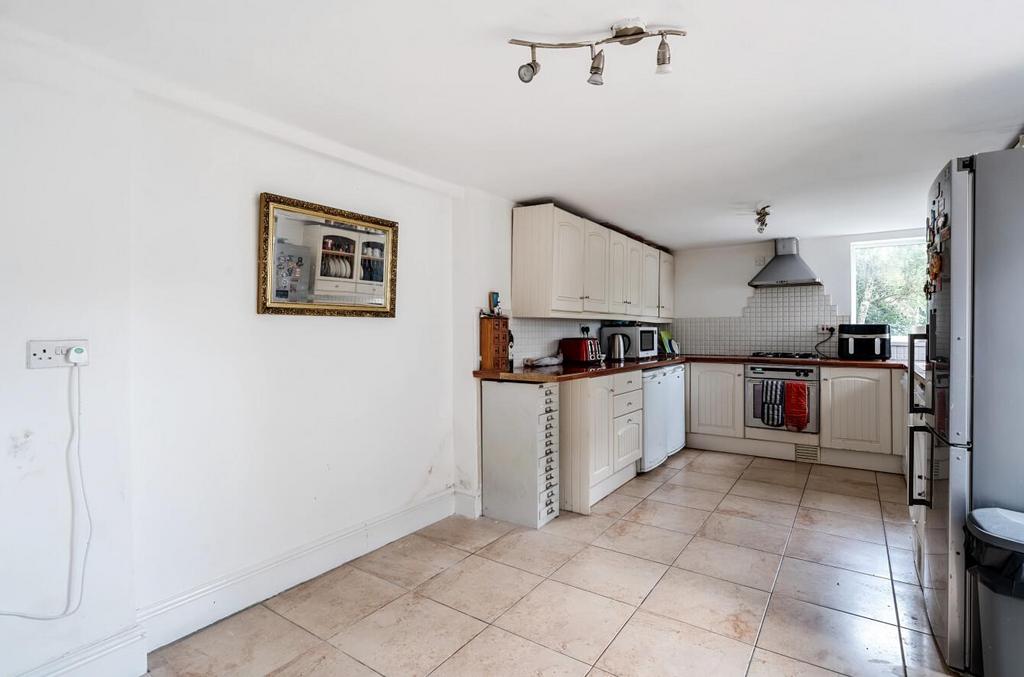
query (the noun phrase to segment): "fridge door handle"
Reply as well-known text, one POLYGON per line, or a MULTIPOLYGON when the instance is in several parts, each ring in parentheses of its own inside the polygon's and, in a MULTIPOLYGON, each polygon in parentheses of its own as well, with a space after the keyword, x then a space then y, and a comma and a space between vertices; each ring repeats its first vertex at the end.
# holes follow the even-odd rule
POLYGON ((915 398, 915 387, 916 341, 921 340, 926 340, 926 362, 928 358, 929 342, 928 343, 929 334, 908 334, 908 374, 909 382, 908 393, 909 405, 908 410, 910 414, 930 414, 934 413, 933 406, 928 404, 918 405, 915 398))
MULTIPOLYGON (((908 480, 907 484, 908 498, 908 506, 921 505, 931 508, 932 506, 930 487, 931 477, 931 468, 929 467, 927 477, 923 475, 919 476, 915 470, 915 458, 916 454, 915 433, 924 433, 929 435, 929 439, 931 439, 932 431, 928 426, 909 426, 909 433, 908 456, 908 480), (927 480, 929 487, 927 498, 923 497, 925 493, 915 494, 916 482, 917 479, 927 480)), ((929 459, 929 466, 932 465, 929 459)))

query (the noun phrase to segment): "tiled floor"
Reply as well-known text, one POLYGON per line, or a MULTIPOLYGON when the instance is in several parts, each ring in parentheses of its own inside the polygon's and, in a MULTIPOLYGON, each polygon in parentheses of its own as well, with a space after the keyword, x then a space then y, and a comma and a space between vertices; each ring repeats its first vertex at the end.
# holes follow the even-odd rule
POLYGON ((339 675, 584 675, 630 677, 644 675, 782 676, 944 674, 924 615, 922 594, 915 578, 902 479, 897 476, 689 449, 670 458, 665 466, 634 480, 598 504, 590 517, 566 513, 538 532, 491 520, 450 517, 151 654, 152 675, 278 675, 320 677, 339 675))

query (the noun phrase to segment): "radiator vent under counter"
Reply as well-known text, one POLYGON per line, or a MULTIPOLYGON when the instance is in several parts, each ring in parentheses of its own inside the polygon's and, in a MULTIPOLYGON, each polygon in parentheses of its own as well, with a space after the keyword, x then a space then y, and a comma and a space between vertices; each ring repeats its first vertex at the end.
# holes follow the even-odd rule
POLYGON ((796 444, 795 447, 795 461, 809 463, 820 463, 820 447, 815 446, 796 444))

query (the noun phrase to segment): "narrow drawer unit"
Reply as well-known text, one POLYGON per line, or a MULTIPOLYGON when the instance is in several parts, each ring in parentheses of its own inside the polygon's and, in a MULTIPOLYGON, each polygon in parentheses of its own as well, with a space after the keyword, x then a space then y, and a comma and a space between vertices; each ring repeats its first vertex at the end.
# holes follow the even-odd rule
POLYGON ((613 382, 613 389, 616 394, 620 394, 642 389, 642 373, 639 369, 635 371, 615 374, 612 376, 613 382))
POLYGON ((643 394, 641 390, 622 394, 616 394, 613 399, 613 417, 618 417, 623 415, 641 410, 643 405, 643 394))
POLYGON ((482 385, 482 501, 483 515, 534 528, 541 526, 559 514, 559 385, 485 381, 482 385))

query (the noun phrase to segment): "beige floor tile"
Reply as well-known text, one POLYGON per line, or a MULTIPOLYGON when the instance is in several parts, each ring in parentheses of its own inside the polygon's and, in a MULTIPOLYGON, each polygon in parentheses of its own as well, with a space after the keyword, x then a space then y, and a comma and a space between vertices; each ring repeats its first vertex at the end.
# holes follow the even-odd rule
POLYGON ((811 464, 803 463, 780 459, 759 457, 754 459, 748 468, 761 468, 765 469, 785 471, 796 474, 808 475, 812 467, 811 464))
POLYGON ((909 512, 908 506, 904 503, 887 502, 881 502, 882 517, 887 522, 910 524, 912 523, 909 512))
POLYGON ((786 556, 850 570, 889 579, 889 570, 885 546, 798 528, 794 529, 785 552, 786 556))
POLYGON ((868 481, 817 476, 810 476, 804 489, 878 500, 878 489, 873 479, 868 481))
POLYGON ((914 555, 912 551, 889 547, 888 552, 891 570, 893 580, 915 585, 919 583, 914 559, 914 555))
POLYGON ((559 652, 590 664, 594 663, 635 610, 633 606, 554 581, 549 580, 544 582, 496 621, 496 626, 559 652))
POLYGON ((418 531, 418 534, 446 544, 450 546, 471 552, 475 552, 515 528, 514 524, 509 523, 484 517, 473 519, 459 515, 452 515, 418 531))
POLYGON ((754 481, 797 489, 803 489, 807 481, 808 474, 800 471, 781 470, 761 467, 757 468, 751 467, 744 471, 740 477, 741 480, 754 481))
POLYGON ((663 484, 657 481, 634 478, 617 489, 614 493, 629 496, 640 498, 645 498, 661 486, 663 484))
POLYGON ((620 519, 626 514, 640 503, 643 499, 636 497, 612 493, 591 507, 591 513, 615 519, 620 519))
POLYGON ((828 510, 848 515, 873 519, 877 519, 881 517, 879 501, 873 499, 854 497, 809 489, 805 491, 801 502, 802 506, 824 510, 828 510))
POLYGON ((639 474, 638 477, 649 481, 654 481, 662 483, 675 476, 680 471, 664 464, 650 471, 639 474))
POLYGON ((711 514, 697 534, 704 537, 719 541, 756 549, 780 555, 784 552, 790 529, 788 528, 748 519, 717 514, 711 514))
POLYGON ((617 677, 612 674, 598 668, 592 668, 588 674, 587 672, 587 677, 617 677))
POLYGON ((936 677, 956 674, 947 669, 931 635, 908 630, 904 630, 901 635, 908 677, 936 677))
POLYGON ((807 603, 780 595, 773 595, 758 641, 758 647, 845 674, 858 676, 903 675, 899 633, 895 626, 807 603))
POLYGON ((686 507, 695 508, 701 510, 712 511, 726 494, 719 492, 714 492, 666 483, 650 495, 650 499, 686 507))
POLYGON ((563 511, 557 517, 542 528, 541 532, 586 543, 591 543, 595 540, 609 527, 615 522, 613 518, 596 514, 586 515, 563 511))
POLYGON ((733 478, 720 475, 715 475, 698 472, 688 468, 684 468, 671 478, 667 480, 668 483, 688 487, 724 493, 728 492, 735 481, 733 478))
POLYGON ((798 510, 794 526, 805 529, 881 544, 885 544, 885 536, 882 520, 849 516, 841 513, 806 507, 802 507, 798 510))
POLYGON ((348 628, 331 639, 331 643, 364 664, 385 675, 425 675, 438 666, 487 626, 478 620, 414 593, 409 593, 348 628))
POLYGON ((584 547, 584 543, 534 530, 523 529, 511 532, 478 552, 478 555, 542 576, 548 576, 584 547))
POLYGON ((876 473, 872 471, 819 464, 812 465, 810 476, 824 477, 838 479, 845 479, 863 482, 876 483, 876 473))
POLYGON ((740 476, 752 460, 750 456, 720 452, 705 452, 688 465, 687 469, 703 473, 721 475, 735 479, 740 476))
POLYGON ((555 677, 581 677, 588 674, 589 665, 492 626, 482 632, 432 673, 433 677, 479 677, 487 675, 501 675, 505 677, 536 677, 541 675, 555 677))
POLYGON ((406 588, 412 589, 467 556, 466 552, 415 534, 411 534, 352 561, 350 565, 406 588))
POLYGON ((620 677, 665 677, 671 675, 684 676, 744 677, 751 652, 750 646, 682 622, 640 611, 633 616, 598 662, 596 666, 620 677))
POLYGON ((493 621, 540 583, 543 579, 537 575, 477 556, 471 556, 432 578, 417 589, 418 593, 488 623, 493 621))
POLYGON ((787 504, 747 497, 732 495, 727 495, 718 506, 715 512, 735 517, 741 517, 787 527, 792 526, 798 509, 796 505, 787 504))
POLYGON ((785 557, 773 593, 892 624, 897 623, 891 580, 807 561, 785 557))
POLYGON ((749 644, 754 643, 770 595, 766 592, 677 568, 671 568, 640 607, 644 610, 697 626, 749 644))
POLYGON ((183 639, 155 651, 149 657, 150 674, 159 677, 177 677, 183 675, 194 677, 244 676, 268 673, 285 665, 307 651, 317 647, 322 643, 319 639, 261 605, 257 605, 238 613, 183 639))
POLYGON ((550 578, 570 585, 633 605, 639 605, 660 579, 668 566, 607 549, 591 546, 580 552, 553 574, 550 578))
POLYGON ((404 594, 406 589, 350 566, 346 565, 328 572, 265 601, 267 607, 320 637, 326 639, 404 594))
POLYGON ((674 469, 680 469, 685 467, 701 454, 703 452, 699 450, 693 450, 685 449, 669 457, 664 464, 664 466, 674 469))
POLYGON ((773 501, 795 505, 799 505, 803 492, 803 488, 787 486, 760 481, 740 478, 733 486, 730 491, 731 494, 760 499, 773 501))
POLYGON ((909 584, 898 581, 893 582, 900 626, 925 633, 930 633, 930 628, 926 613, 924 598, 921 588, 916 585, 909 584))
POLYGON ((651 500, 644 500, 629 512, 623 519, 649 525, 690 534, 696 533, 705 520, 711 513, 707 511, 651 500))
POLYGON ((628 521, 618 521, 603 534, 593 544, 608 549, 665 564, 671 564, 690 540, 691 535, 628 521))
POLYGON ((747 677, 840 677, 838 673, 758 648, 754 651, 747 677))
POLYGON ((911 524, 907 524, 891 522, 885 522, 884 526, 887 544, 892 547, 910 550, 914 550, 914 533, 915 527, 911 524))
POLYGON ((876 480, 879 491, 879 496, 882 501, 901 503, 905 501, 907 497, 907 488, 906 483, 903 477, 899 475, 884 473, 876 473, 876 480))
POLYGON ((267 677, 377 677, 379 673, 372 670, 324 641, 319 646, 307 651, 283 666, 269 673, 267 677))
POLYGON ((782 557, 774 554, 699 537, 694 537, 677 559, 674 566, 706 575, 766 591, 771 591, 782 557))

